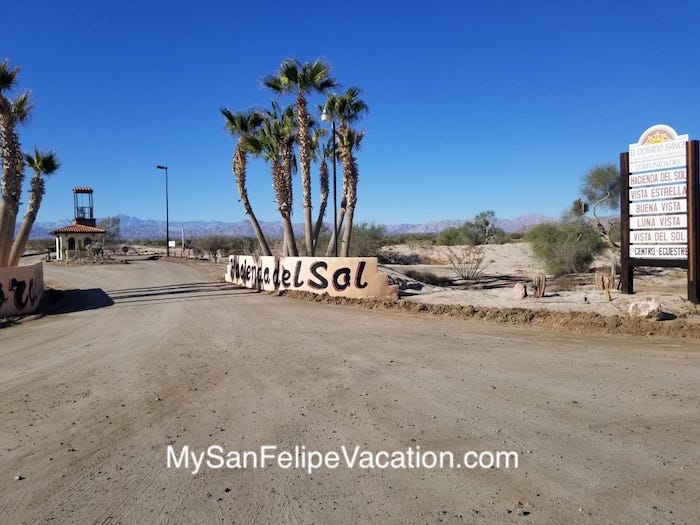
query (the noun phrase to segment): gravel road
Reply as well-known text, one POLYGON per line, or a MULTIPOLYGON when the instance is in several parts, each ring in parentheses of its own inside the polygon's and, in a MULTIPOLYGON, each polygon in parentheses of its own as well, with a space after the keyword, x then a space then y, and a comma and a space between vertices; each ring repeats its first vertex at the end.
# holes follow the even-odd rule
POLYGON ((700 475, 699 349, 696 341, 579 336, 481 323, 358 309, 254 293, 214 281, 203 269, 161 261, 141 261, 130 264, 80 267, 44 266, 48 284, 62 290, 48 316, 0 329, 0 522, 15 523, 697 523, 700 475), (517 451, 518 469, 400 469, 320 468, 311 474, 300 468, 217 469, 204 466, 194 475, 184 468, 167 468, 167 450, 204 451, 213 444, 227 451, 259 450, 263 445, 328 452, 359 446, 362 451, 452 451, 457 458, 467 451, 517 451))

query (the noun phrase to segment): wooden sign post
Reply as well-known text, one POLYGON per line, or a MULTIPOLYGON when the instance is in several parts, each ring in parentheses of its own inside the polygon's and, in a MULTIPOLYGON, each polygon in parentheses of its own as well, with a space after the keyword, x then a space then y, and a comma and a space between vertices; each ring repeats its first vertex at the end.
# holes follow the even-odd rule
POLYGON ((622 293, 633 294, 634 268, 642 266, 657 267, 677 267, 688 269, 688 300, 696 304, 700 303, 700 193, 698 141, 689 141, 687 135, 679 136, 670 126, 658 125, 650 128, 643 133, 638 143, 630 145, 630 151, 620 154, 621 199, 621 277, 622 293))

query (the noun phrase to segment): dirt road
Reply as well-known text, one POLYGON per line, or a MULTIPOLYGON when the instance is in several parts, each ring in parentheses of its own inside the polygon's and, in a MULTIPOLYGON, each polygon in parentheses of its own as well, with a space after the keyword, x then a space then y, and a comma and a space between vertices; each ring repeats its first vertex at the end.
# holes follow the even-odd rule
POLYGON ((0 330, 0 522, 13 523, 697 523, 700 474, 699 350, 695 341, 579 336, 325 305, 254 293, 214 281, 200 269, 172 263, 147 261, 126 265, 83 267, 46 266, 47 283, 66 290, 51 315, 0 330), (267 445, 290 451, 296 446, 324 452, 356 447, 369 451, 466 451, 517 451, 518 469, 402 469, 320 468, 309 475, 306 470, 273 466, 263 469, 201 468, 200 472, 166 467, 168 445, 174 450, 202 451, 215 444, 226 452, 256 450, 267 445))

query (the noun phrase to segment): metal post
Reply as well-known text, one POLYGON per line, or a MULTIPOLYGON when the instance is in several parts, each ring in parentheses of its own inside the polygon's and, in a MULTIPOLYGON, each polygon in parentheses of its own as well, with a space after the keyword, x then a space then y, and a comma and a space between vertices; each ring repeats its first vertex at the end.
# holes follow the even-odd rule
POLYGON ((338 235, 337 212, 337 188, 336 165, 336 135, 335 122, 333 119, 332 123, 333 143, 333 192, 334 214, 334 256, 338 258, 338 235))
POLYGON ((169 247, 170 249, 169 226, 169 209, 168 186, 168 170, 167 165, 165 170, 166 176, 166 256, 169 258, 170 254, 169 247))
POLYGON ((166 256, 168 257, 170 256, 169 247, 170 249, 169 242, 170 244, 169 233, 169 210, 168 187, 168 166, 158 165, 156 169, 165 170, 166 175, 165 182, 166 209, 166 256))

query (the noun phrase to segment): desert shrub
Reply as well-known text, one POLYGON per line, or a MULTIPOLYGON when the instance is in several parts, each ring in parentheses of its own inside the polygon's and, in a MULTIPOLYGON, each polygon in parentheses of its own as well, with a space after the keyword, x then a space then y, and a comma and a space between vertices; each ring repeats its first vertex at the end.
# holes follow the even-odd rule
POLYGON ((436 241, 437 245, 450 246, 474 244, 475 239, 473 233, 468 229, 463 226, 459 227, 453 227, 445 229, 436 236, 436 241))
POLYGON ((474 245, 464 245, 466 246, 452 247, 448 248, 447 255, 447 262, 459 279, 466 280, 474 280, 481 276, 486 266, 485 261, 485 256, 483 247, 474 245))
POLYGON ((438 286, 448 286, 451 282, 449 278, 445 277, 441 277, 431 272, 415 270, 416 269, 411 269, 404 271, 404 274, 409 277, 423 283, 438 286))
POLYGON ((530 243, 534 256, 545 265, 547 272, 556 275, 582 272, 586 271, 596 256, 602 252, 606 246, 599 234, 590 224, 579 221, 574 222, 548 223, 539 225, 534 228, 525 236, 530 243))
MULTIPOLYGON (((359 257, 377 257, 384 243, 384 227, 373 223, 362 223, 357 225, 353 225, 350 246, 350 256, 359 257)), ((339 248, 342 241, 342 231, 339 235, 339 248)))
POLYGON ((431 233, 400 233, 402 234, 385 235, 384 240, 385 245, 404 244, 411 246, 431 246, 436 244, 437 234, 431 233))
POLYGON ((377 257, 380 264, 410 265, 419 264, 423 263, 421 256, 416 253, 402 253, 396 249, 386 248, 380 251, 377 257))

